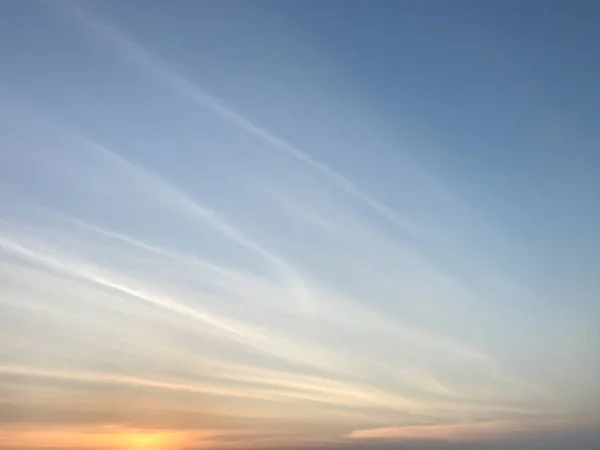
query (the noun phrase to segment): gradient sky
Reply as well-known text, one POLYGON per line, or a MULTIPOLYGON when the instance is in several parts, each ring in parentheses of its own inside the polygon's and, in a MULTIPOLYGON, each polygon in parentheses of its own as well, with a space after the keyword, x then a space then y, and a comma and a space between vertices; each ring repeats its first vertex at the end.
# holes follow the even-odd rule
POLYGON ((0 447, 4 449, 188 450, 217 449, 592 449, 600 442, 600 3, 592 1, 339 0, 267 1, 134 0, 60 1, 5 0, 0 6, 0 447))

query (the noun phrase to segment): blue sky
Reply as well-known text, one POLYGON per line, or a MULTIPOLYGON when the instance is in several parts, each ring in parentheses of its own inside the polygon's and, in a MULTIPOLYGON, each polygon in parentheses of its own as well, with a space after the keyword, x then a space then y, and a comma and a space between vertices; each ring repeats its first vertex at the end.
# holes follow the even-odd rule
POLYGON ((209 448, 400 448, 419 444, 429 449, 506 446, 527 449, 549 440, 586 449, 600 430, 599 278, 600 266, 599 97, 599 7, 592 2, 280 1, 227 2, 105 1, 26 1, 5 3, 0 20, 0 388, 3 448, 184 449, 209 448))

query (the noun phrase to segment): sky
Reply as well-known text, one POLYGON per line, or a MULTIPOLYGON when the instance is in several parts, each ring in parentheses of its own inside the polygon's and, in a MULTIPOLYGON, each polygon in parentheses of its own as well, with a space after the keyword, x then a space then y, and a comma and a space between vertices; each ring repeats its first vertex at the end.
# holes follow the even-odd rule
POLYGON ((122 450, 272 449, 379 450, 597 450, 600 443, 600 100, 600 4, 592 1, 302 0, 203 1, 197 0, 7 0, 0 5, 0 443, 2 450, 65 449, 122 450))

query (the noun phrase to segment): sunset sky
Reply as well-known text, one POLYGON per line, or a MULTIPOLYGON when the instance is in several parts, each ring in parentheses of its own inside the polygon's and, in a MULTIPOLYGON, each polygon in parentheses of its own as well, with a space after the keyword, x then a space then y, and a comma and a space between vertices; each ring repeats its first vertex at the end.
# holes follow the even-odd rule
POLYGON ((45 0, 6 0, 0 4, 0 450, 194 450, 198 449, 407 450, 598 450, 600 438, 600 3, 592 1, 362 0, 45 0))

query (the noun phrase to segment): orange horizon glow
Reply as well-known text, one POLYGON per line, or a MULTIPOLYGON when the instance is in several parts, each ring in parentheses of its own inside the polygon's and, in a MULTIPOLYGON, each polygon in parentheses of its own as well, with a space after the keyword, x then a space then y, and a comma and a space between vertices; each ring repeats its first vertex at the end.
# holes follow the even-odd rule
POLYGON ((59 447, 67 449, 79 449, 84 448, 88 449, 117 450, 178 450, 191 442, 197 442, 201 443, 203 439, 209 440, 213 433, 209 431, 180 431, 146 430, 114 426, 102 426, 86 428, 44 428, 18 427, 3 430, 0 435, 3 446, 12 449, 59 447))

